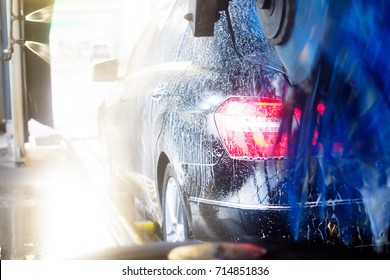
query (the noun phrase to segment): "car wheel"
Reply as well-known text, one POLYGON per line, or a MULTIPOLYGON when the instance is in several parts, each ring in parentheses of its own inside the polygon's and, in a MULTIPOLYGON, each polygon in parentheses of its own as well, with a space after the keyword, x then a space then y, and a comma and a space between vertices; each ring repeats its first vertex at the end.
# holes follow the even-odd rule
POLYGON ((188 240, 188 224, 183 204, 180 193, 180 187, 172 166, 169 163, 165 171, 163 183, 163 234, 164 240, 168 242, 182 242, 188 240))

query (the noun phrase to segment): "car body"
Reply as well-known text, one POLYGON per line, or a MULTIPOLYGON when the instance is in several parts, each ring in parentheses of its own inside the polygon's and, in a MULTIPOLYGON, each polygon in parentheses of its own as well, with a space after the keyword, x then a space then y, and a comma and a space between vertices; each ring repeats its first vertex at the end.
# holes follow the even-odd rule
POLYGON ((161 236, 168 241, 181 241, 190 238, 198 240, 219 240, 256 242, 263 240, 287 241, 298 240, 333 244, 360 245, 372 242, 370 227, 359 192, 355 190, 344 192, 345 184, 333 183, 327 186, 326 197, 321 197, 315 181, 306 188, 307 200, 302 204, 295 194, 297 187, 289 182, 284 135, 279 133, 282 98, 289 88, 282 65, 276 52, 262 34, 256 12, 256 1, 248 0, 232 1, 229 8, 234 34, 230 34, 225 13, 221 13, 221 18, 216 24, 214 37, 194 38, 187 21, 183 19, 188 10, 187 1, 179 0, 171 3, 150 23, 133 52, 126 75, 117 83, 110 97, 102 105, 99 112, 99 125, 111 179, 118 186, 130 192, 136 211, 136 220, 151 220, 162 227, 161 236), (267 131, 272 135, 267 138, 267 131))

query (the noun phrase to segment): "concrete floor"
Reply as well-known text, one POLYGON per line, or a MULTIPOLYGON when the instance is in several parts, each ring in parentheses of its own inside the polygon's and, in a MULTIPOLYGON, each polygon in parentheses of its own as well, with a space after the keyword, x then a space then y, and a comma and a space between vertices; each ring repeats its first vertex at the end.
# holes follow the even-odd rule
POLYGON ((66 259, 111 247, 126 246, 139 242, 137 236, 121 213, 114 205, 107 194, 104 177, 104 173, 97 154, 98 144, 92 139, 89 144, 84 140, 69 142, 62 142, 58 145, 40 146, 26 146, 26 158, 24 166, 14 166, 10 164, 0 164, 0 237, 1 259, 66 259))

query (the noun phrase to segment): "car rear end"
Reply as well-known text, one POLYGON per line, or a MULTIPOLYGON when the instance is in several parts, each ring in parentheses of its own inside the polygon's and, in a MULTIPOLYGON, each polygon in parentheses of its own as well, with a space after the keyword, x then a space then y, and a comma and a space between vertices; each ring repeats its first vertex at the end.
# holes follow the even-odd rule
MULTIPOLYGON (((194 181, 203 185, 195 192, 190 193, 188 199, 193 223, 192 227, 195 238, 203 240, 225 240, 258 242, 262 240, 293 241, 326 244, 341 244, 351 246, 361 246, 372 244, 372 237, 369 220, 359 191, 353 186, 344 181, 338 164, 329 165, 329 173, 332 178, 325 178, 320 165, 320 156, 315 152, 318 143, 314 137, 311 146, 306 148, 313 151, 308 169, 306 183, 298 184, 293 171, 297 164, 295 155, 288 147, 294 132, 287 133, 280 129, 282 122, 282 101, 280 97, 268 95, 268 97, 229 97, 218 106, 213 114, 220 142, 224 150, 216 164, 208 165, 192 166, 189 173, 195 177, 194 181), (202 176, 213 180, 196 180, 202 176)), ((300 110, 296 108, 293 115, 294 121, 293 127, 300 127, 300 110)))

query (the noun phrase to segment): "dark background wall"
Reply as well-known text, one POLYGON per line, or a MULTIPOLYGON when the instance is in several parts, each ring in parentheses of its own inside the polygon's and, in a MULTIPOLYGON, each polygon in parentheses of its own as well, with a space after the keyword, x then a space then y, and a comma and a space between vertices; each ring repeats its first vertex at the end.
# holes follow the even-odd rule
MULTIPOLYGON (((27 48, 25 48, 26 89, 25 106, 26 113, 25 116, 26 122, 32 118, 40 122, 53 127, 52 97, 50 73, 51 71, 50 64, 45 61, 37 55, 27 48)), ((47 44, 49 44, 50 27, 50 23, 26 21, 25 24, 25 40, 47 44)), ((23 0, 24 15, 27 15, 35 11, 54 4, 54 0, 23 0)))

